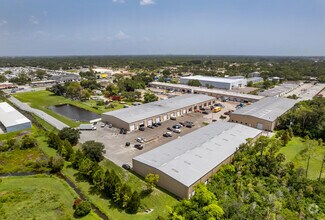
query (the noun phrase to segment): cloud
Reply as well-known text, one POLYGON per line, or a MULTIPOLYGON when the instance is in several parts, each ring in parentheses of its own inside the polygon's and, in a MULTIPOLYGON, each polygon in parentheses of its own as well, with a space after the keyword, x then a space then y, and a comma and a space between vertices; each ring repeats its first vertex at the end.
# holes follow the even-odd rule
POLYGON ((0 27, 7 25, 7 21, 2 19, 0 21, 0 27))
POLYGON ((153 0, 140 0, 140 5, 144 6, 149 5, 155 4, 155 1, 153 0))
POLYGON ((131 37, 122 31, 120 31, 115 35, 115 39, 120 40, 125 40, 130 38, 131 37))
POLYGON ((125 3, 125 0, 112 0, 113 3, 125 3))
POLYGON ((31 24, 38 25, 40 23, 38 19, 34 16, 31 16, 29 19, 29 21, 31 24))

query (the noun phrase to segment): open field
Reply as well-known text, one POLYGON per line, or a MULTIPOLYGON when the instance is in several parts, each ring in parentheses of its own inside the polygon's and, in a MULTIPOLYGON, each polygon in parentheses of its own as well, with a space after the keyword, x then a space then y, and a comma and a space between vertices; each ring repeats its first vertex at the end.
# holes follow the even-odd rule
MULTIPOLYGON (((280 153, 283 153, 286 157, 286 162, 293 162, 297 168, 301 167, 305 169, 306 169, 307 165, 308 157, 305 152, 307 145, 303 142, 301 138, 297 137, 293 137, 291 141, 284 147, 280 149, 280 153)), ((310 161, 308 176, 309 178, 314 179, 318 178, 319 176, 322 161, 325 154, 325 148, 320 146, 317 146, 311 156, 310 161)), ((322 175, 324 178, 325 174, 325 170, 323 170, 322 175)))
POLYGON ((30 148, 32 149, 27 149, 23 150, 17 149, 10 151, 4 152, 0 152, 0 173, 11 173, 28 172, 35 171, 35 167, 34 166, 36 161, 41 161, 45 160, 43 153, 37 148, 30 148))
MULTIPOLYGON (((0 198, 1 204, 0 209, 1 219, 74 219, 73 215, 74 211, 72 206, 75 198, 77 198, 77 194, 62 180, 52 176, 40 175, 34 176, 8 177, 1 178, 2 181, 0 185, 0 198)), ((82 219, 88 220, 93 219, 100 219, 97 215, 92 212, 82 219)))

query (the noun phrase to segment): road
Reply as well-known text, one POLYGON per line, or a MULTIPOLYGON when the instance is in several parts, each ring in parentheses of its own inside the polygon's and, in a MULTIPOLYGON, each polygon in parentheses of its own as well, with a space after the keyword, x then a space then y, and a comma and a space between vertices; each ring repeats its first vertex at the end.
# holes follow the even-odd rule
POLYGON ((70 127, 69 126, 60 121, 44 112, 38 109, 33 108, 31 107, 27 104, 22 102, 15 98, 16 97, 11 96, 9 99, 14 105, 23 110, 34 114, 36 115, 59 130, 61 130, 66 127, 70 127))

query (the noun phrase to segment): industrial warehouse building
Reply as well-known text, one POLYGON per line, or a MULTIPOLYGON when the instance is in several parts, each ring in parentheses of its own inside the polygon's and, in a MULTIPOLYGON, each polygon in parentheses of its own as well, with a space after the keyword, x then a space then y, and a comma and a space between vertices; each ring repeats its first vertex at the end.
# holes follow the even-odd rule
POLYGON ((0 102, 0 121, 2 129, 6 132, 10 132, 31 128, 32 126, 31 121, 7 103, 6 102, 2 102, 1 104, 0 102))
POLYGON ((133 170, 142 176, 145 176, 150 173, 159 174, 159 180, 157 184, 161 187, 182 198, 189 198, 195 193, 194 188, 198 183, 207 183, 208 179, 220 169, 221 165, 231 162, 233 156, 240 144, 245 143, 247 138, 257 138, 262 132, 259 130, 235 123, 223 122, 220 121, 201 128, 191 133, 170 142, 152 150, 133 158, 133 170))
POLYGON ((180 77, 180 83, 188 85, 188 82, 191 80, 198 80, 202 86, 206 86, 207 85, 212 86, 216 88, 230 90, 235 88, 239 88, 244 86, 247 85, 247 82, 245 78, 243 77, 229 77, 225 78, 221 77, 211 77, 207 76, 195 75, 195 76, 180 77))
POLYGON ((219 99, 227 99, 231 101, 246 102, 246 101, 250 102, 254 102, 264 98, 264 96, 260 96, 249 94, 235 92, 218 89, 210 89, 202 87, 197 87, 180 84, 176 84, 160 82, 152 82, 148 84, 152 87, 162 89, 179 91, 180 92, 188 93, 203 94, 215 97, 219 99))
POLYGON ((102 121, 113 125, 114 127, 127 129, 127 130, 131 131, 139 129, 139 127, 144 126, 152 125, 153 123, 162 122, 168 120, 172 117, 178 117, 188 113, 193 112, 201 107, 204 107, 215 104, 215 98, 207 95, 186 94, 186 95, 179 96, 172 98, 168 99, 131 107, 109 112, 102 114, 102 121))
POLYGON ((271 131, 277 126, 278 118, 292 108, 297 102, 297 100, 290 99, 286 98, 274 97, 267 97, 263 99, 250 105, 237 110, 230 115, 230 119, 229 121, 238 123, 242 124, 262 130, 271 131))

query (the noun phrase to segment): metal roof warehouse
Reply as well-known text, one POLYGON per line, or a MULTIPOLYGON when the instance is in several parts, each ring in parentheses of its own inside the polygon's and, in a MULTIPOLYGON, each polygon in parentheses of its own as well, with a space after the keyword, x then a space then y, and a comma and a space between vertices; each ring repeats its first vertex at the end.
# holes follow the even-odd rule
POLYGON ((286 98, 274 97, 267 97, 263 99, 250 105, 237 110, 230 115, 230 121, 244 124, 250 126, 255 127, 262 130, 267 130, 272 131, 277 124, 277 119, 282 115, 293 107, 298 101, 296 100, 286 98))
POLYGON ((164 188, 178 196, 184 198, 189 198, 193 193, 195 185, 200 182, 206 182, 211 175, 218 171, 221 165, 230 162, 233 156, 240 144, 245 143, 247 138, 255 138, 261 134, 260 130, 234 123, 224 122, 219 121, 201 128, 180 138, 133 158, 133 170, 143 176, 145 176, 149 173, 155 173, 160 175, 158 185, 164 188))
POLYGON ((131 107, 109 112, 103 113, 102 116, 102 121, 109 123, 116 127, 120 128, 124 128, 131 131, 136 129, 142 125, 146 126, 156 122, 160 122, 168 120, 172 116, 177 117, 187 113, 193 111, 201 106, 207 106, 215 103, 215 98, 210 96, 205 95, 191 94, 187 94, 185 95, 179 96, 172 98, 158 101, 136 106, 131 106, 131 107))
POLYGON ((6 102, 2 102, 1 104, 0 102, 0 121, 6 132, 9 132, 21 130, 29 128, 31 128, 31 121, 28 119, 14 108, 7 103, 6 102))
POLYGON ((263 98, 264 98, 264 96, 260 96, 229 91, 229 90, 214 89, 210 89, 203 87, 197 87, 180 84, 176 84, 159 82, 152 82, 148 84, 153 87, 167 89, 171 89, 182 92, 204 94, 218 98, 228 97, 230 100, 241 101, 245 101, 245 100, 253 102, 257 101, 263 98))

